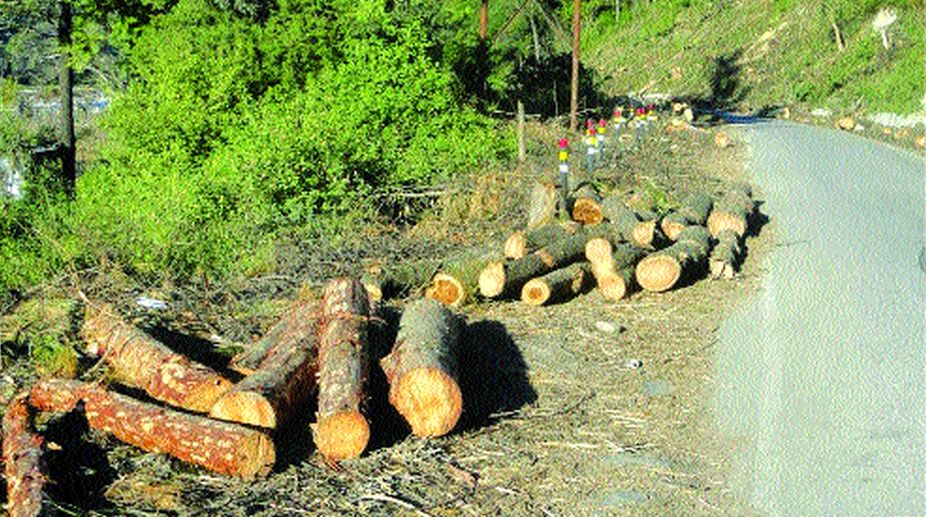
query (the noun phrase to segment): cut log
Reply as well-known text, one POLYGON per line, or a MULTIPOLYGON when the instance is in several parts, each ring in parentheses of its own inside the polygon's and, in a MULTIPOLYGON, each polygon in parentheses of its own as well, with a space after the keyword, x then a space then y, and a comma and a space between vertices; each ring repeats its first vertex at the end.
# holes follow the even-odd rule
POLYGON ((648 249, 654 247, 661 236, 657 232, 655 220, 641 221, 634 212, 615 197, 611 197, 602 201, 602 209, 605 218, 613 223, 618 229, 623 239, 636 245, 648 249))
POLYGON ((529 230, 545 226, 555 222, 558 202, 558 197, 556 187, 552 183, 544 182, 538 182, 533 185, 530 195, 528 210, 528 220, 527 227, 529 230))
POLYGON ((339 461, 345 459, 359 457, 368 444, 370 433, 369 425, 363 413, 365 400, 365 386, 368 374, 368 329, 370 310, 367 294, 360 282, 347 277, 330 280, 324 289, 323 314, 324 323, 319 339, 318 374, 318 406, 316 423, 312 427, 314 439, 317 448, 327 461, 339 461))
POLYGON ((361 277, 360 281, 367 291, 370 302, 376 302, 406 296, 417 289, 426 286, 440 267, 441 263, 440 259, 427 259, 395 264, 383 265, 378 263, 368 267, 366 272, 361 277))
POLYGON ((713 206, 713 199, 708 195, 699 191, 695 191, 688 194, 678 209, 678 213, 688 219, 692 225, 704 226, 707 220, 713 206))
POLYGON ((214 404, 210 412, 210 417, 273 429, 293 417, 298 409, 304 407, 316 387, 316 367, 317 349, 316 336, 318 320, 316 311, 307 315, 306 321, 298 325, 290 324, 290 332, 281 334, 280 339, 272 351, 253 373, 244 378, 214 404))
POLYGON ((488 298, 494 298, 519 293, 524 284, 529 280, 565 266, 581 258, 588 238, 587 233, 581 232, 574 235, 554 242, 523 258, 509 262, 497 261, 491 263, 480 272, 479 283, 480 294, 488 298))
POLYGON ((46 481, 42 463, 43 439, 32 430, 31 416, 28 404, 28 392, 17 395, 7 406, 2 423, 3 438, 2 449, 6 487, 6 505, 7 515, 14 517, 31 517, 44 514, 43 501, 43 488, 46 481))
POLYGON ((500 259, 500 254, 495 250, 483 249, 479 248, 462 253, 450 258, 439 268, 439 272, 435 274, 425 291, 425 296, 436 300, 450 307, 459 307, 472 300, 477 290, 479 274, 489 263, 500 259))
POLYGON ((505 241, 504 248, 504 257, 511 259, 519 259, 536 250, 551 243, 576 233, 581 230, 582 226, 572 220, 567 222, 551 224, 546 226, 527 231, 516 231, 505 241))
POLYGON ((317 302, 304 300, 296 300, 284 314, 259 341, 246 350, 233 357, 229 364, 229 368, 244 375, 250 375, 257 371, 263 361, 273 354, 275 350, 287 351, 298 347, 303 341, 306 335, 313 331, 319 315, 319 307, 317 302))
POLYGON ((599 290, 606 299, 616 301, 621 299, 631 292, 634 284, 634 266, 647 254, 643 249, 628 243, 619 243, 613 246, 610 240, 601 238, 595 238, 588 241, 586 245, 586 256, 592 264, 592 272, 596 280, 599 290))
POLYGON ((590 183, 583 183, 572 193, 568 205, 570 208, 570 213, 573 220, 587 226, 591 226, 601 223, 604 219, 601 204, 602 199, 597 190, 590 183))
POLYGON ((108 365, 116 381, 143 390, 153 398, 171 405, 196 412, 208 412, 220 396, 231 389, 232 383, 206 366, 196 363, 173 351, 127 322, 108 304, 88 304, 82 333, 87 343, 88 354, 102 358, 108 365))
POLYGON ((741 239, 734 230, 726 229, 721 231, 718 237, 718 241, 713 250, 710 257, 709 264, 710 274, 712 278, 719 278, 730 279, 734 277, 736 272, 736 268, 742 255, 741 239))
POLYGON ((741 184, 730 187, 719 199, 711 212, 707 222, 707 226, 712 236, 717 237, 725 229, 733 230, 741 237, 746 236, 748 221, 756 207, 751 197, 751 190, 747 185, 741 184))
POLYGON ((673 242, 677 240, 682 231, 688 226, 693 224, 689 218, 678 212, 670 212, 663 217, 660 223, 661 229, 666 238, 673 242))
POLYGON ((540 277, 529 280, 523 287, 521 293, 521 301, 533 306, 540 306, 570 299, 583 291, 591 276, 591 265, 587 262, 579 262, 552 272, 540 277))
POLYGON ((176 411, 139 401, 107 390, 96 384, 62 380, 45 380, 34 385, 30 395, 30 404, 41 411, 68 412, 74 409, 79 402, 83 401, 87 422, 91 428, 111 434, 122 441, 147 451, 165 453, 183 461, 195 464, 214 472, 242 477, 248 479, 268 474, 275 460, 275 451, 271 438, 259 431, 234 424, 176 411))
POLYGON ((635 270, 637 283, 646 290, 656 292, 662 292, 670 289, 683 279, 692 278, 703 272, 710 249, 710 236, 704 227, 696 226, 689 226, 681 234, 677 242, 667 248, 649 255, 638 263, 635 270))
POLYGON ((389 355, 379 361, 390 385, 389 401, 410 425, 413 434, 420 436, 443 436, 454 428, 462 412, 463 398, 458 382, 458 349, 464 323, 462 319, 434 300, 422 299, 409 304, 402 316, 395 346, 389 355))

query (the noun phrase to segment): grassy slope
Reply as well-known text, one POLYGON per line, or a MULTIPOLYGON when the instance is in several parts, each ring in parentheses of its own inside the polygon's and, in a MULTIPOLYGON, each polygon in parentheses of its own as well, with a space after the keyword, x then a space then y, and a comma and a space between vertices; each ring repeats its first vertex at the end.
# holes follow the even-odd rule
POLYGON ((709 95, 714 60, 719 57, 732 57, 742 98, 739 107, 752 108, 779 104, 825 106, 839 110, 884 111, 911 113, 922 111, 926 78, 926 43, 922 22, 926 14, 924 3, 915 1, 880 2, 873 0, 658 0, 637 3, 624 11, 616 29, 610 12, 587 24, 584 44, 585 61, 598 70, 603 78, 602 87, 613 94, 640 91, 701 96, 709 95), (880 6, 892 4, 898 18, 891 31, 894 47, 886 51, 882 46, 880 36, 870 25, 880 6), (846 51, 838 52, 830 21, 837 19, 846 44, 846 51))

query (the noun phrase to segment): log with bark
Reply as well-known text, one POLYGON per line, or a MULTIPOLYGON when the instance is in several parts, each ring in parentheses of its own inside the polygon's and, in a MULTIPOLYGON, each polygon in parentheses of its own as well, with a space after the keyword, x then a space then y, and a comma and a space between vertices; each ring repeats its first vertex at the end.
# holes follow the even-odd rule
POLYGON ((751 197, 751 188, 745 184, 737 184, 728 188, 716 202, 707 221, 707 226, 712 236, 717 238, 723 230, 728 229, 735 231, 741 238, 746 235, 749 220, 755 208, 755 204, 751 197))
POLYGON ((147 451, 165 453, 183 461, 195 464, 214 472, 242 477, 248 479, 268 474, 275 462, 275 451, 271 438, 260 431, 230 423, 172 410, 115 393, 95 384, 65 380, 45 380, 33 385, 29 401, 32 406, 42 411, 71 412, 79 402, 83 402, 87 422, 91 428, 111 434, 122 441, 147 451))
POLYGON ((710 256, 709 263, 710 274, 712 278, 719 278, 730 279, 734 277, 736 273, 736 269, 743 252, 740 237, 734 230, 726 229, 721 231, 717 238, 717 242, 710 256))
POLYGON ((298 311, 291 312, 287 317, 302 315, 305 321, 297 322, 291 321, 285 325, 286 329, 276 332, 277 343, 257 368, 221 397, 211 408, 210 417, 273 429, 295 416, 296 412, 306 404, 316 387, 316 374, 318 310, 305 313, 298 311))
POLYGON ((507 262, 501 261, 493 261, 480 272, 479 283, 480 294, 488 298, 496 298, 520 293, 520 290, 527 281, 574 262, 582 257, 588 236, 586 232, 579 233, 554 242, 520 259, 507 262))
POLYGON ((31 517, 43 514, 46 509, 43 504, 43 490, 46 480, 42 459, 43 445, 44 441, 32 428, 30 409, 27 402, 30 395, 26 392, 18 395, 10 402, 3 417, 2 428, 3 435, 2 452, 6 485, 6 514, 12 517, 31 517))
POLYGON ((682 232, 677 241, 671 246, 662 250, 649 255, 638 263, 635 270, 636 279, 640 286, 648 291, 661 292, 673 288, 680 280, 693 278, 703 272, 710 249, 710 235, 704 227, 698 226, 689 226, 682 232))
POLYGON ((591 226, 601 223, 604 219, 601 203, 602 199, 597 190, 594 186, 588 183, 582 183, 571 195, 568 205, 572 219, 586 226, 591 226))
POLYGON ((426 298, 410 303, 402 315, 395 346, 389 355, 379 361, 389 383, 389 401, 409 424, 413 433, 418 436, 441 436, 451 431, 455 426, 462 412, 463 400, 458 380, 458 348, 464 326, 463 320, 438 302, 426 298))
POLYGON ((528 210, 528 220, 527 227, 529 230, 542 227, 554 223, 556 220, 557 207, 559 198, 555 184, 545 182, 538 182, 533 185, 530 195, 528 210))
POLYGON ((588 284, 591 276, 591 265, 587 262, 578 262, 552 272, 540 277, 532 279, 525 283, 521 292, 521 300, 529 305, 539 306, 570 299, 582 292, 588 284))
POLYGON ((337 461, 358 456, 366 449, 371 430, 364 414, 365 389, 368 373, 368 329, 370 310, 367 294, 359 280, 345 277, 330 280, 324 289, 323 312, 323 325, 319 338, 318 371, 318 406, 316 422, 312 427, 315 444, 320 453, 329 461, 337 461))
POLYGON ((605 298, 614 301, 620 300, 632 291, 634 284, 634 269, 636 265, 646 254, 645 250, 637 246, 623 242, 612 244, 611 240, 604 238, 589 239, 585 249, 586 257, 592 265, 592 272, 596 280, 599 290, 605 298))
POLYGON ((86 353, 102 358, 107 364, 115 380, 125 385, 141 389, 153 398, 171 405, 196 412, 208 412, 217 400, 232 387, 232 383, 208 367, 194 362, 184 356, 173 351, 124 320, 111 305, 88 303, 82 333, 87 343, 86 353))
POLYGON ((574 221, 559 222, 531 230, 514 232, 504 243, 504 257, 510 259, 519 259, 536 250, 551 243, 577 233, 581 230, 582 226, 574 221))
POLYGON ((228 368, 244 375, 250 375, 258 370, 262 362, 278 350, 289 350, 297 347, 314 328, 319 316, 319 305, 316 301, 296 300, 283 315, 257 343, 233 357, 228 368))
POLYGON ((378 263, 369 265, 360 280, 366 289, 370 302, 377 302, 407 295, 418 288, 428 285, 434 275, 440 269, 441 259, 426 259, 399 263, 386 264, 378 263))
POLYGON ((618 229, 623 239, 643 248, 650 249, 657 245, 660 237, 655 220, 640 220, 634 211, 627 207, 617 197, 609 197, 602 202, 602 210, 605 218, 613 223, 618 229))
POLYGON ((713 205, 713 199, 703 192, 695 191, 688 194, 679 207, 677 211, 671 212, 664 217, 661 222, 661 228, 665 236, 672 241, 676 241, 678 236, 685 227, 693 225, 698 225, 702 226, 706 224, 713 205))
POLYGON ((450 307, 460 307, 473 299, 478 287, 478 280, 480 272, 490 263, 500 259, 500 254, 495 250, 477 248, 459 254, 446 260, 441 266, 438 273, 434 275, 425 291, 425 296, 436 300, 450 307))

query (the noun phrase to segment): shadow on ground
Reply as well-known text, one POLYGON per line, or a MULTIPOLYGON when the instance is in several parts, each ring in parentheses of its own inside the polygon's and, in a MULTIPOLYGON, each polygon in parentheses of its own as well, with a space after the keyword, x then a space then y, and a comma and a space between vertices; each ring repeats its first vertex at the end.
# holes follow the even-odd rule
POLYGON ((47 494, 59 504, 79 509, 80 513, 104 510, 111 506, 105 495, 105 491, 115 478, 116 472, 107 459, 106 451, 102 446, 87 439, 89 428, 82 411, 72 411, 60 417, 52 419, 47 425, 44 434, 47 443, 53 443, 57 447, 50 448, 43 456, 50 481, 46 486, 47 494))

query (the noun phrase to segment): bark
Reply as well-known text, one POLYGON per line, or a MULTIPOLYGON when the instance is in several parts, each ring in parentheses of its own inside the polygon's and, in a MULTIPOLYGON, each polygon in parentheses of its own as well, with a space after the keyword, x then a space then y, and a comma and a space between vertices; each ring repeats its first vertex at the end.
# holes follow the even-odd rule
POLYGON ((570 131, 576 131, 577 127, 578 96, 579 76, 580 31, 581 19, 581 9, 580 0, 574 0, 573 11, 573 31, 572 54, 571 83, 570 108, 570 131))
POLYGON ((389 401, 410 425, 413 433, 418 436, 440 436, 448 433, 455 427, 462 411, 463 400, 458 381, 458 348, 464 325, 463 320, 441 304, 429 299, 422 299, 409 304, 402 316, 395 346, 389 355, 379 361, 390 385, 389 401))
POLYGON ((288 309, 276 324, 256 343, 249 348, 232 358, 229 368, 245 375, 250 375, 259 370, 262 362, 273 355, 276 350, 287 351, 298 347, 314 329, 319 316, 319 307, 316 301, 297 300, 288 309))
POLYGON ((592 271, 600 291, 605 298, 614 301, 620 300, 632 291, 634 285, 634 266, 647 254, 643 249, 628 243, 622 243, 612 244, 609 240, 602 238, 590 239, 586 246, 586 256, 592 264, 592 271))
POLYGON ((529 199, 527 228, 530 230, 552 224, 556 221, 556 217, 558 201, 557 191, 555 185, 547 182, 536 182, 532 188, 529 199))
POLYGON ((43 439, 33 431, 31 424, 31 415, 27 402, 29 393, 20 393, 7 406, 2 425, 3 437, 2 451, 6 486, 6 505, 7 515, 14 517, 27 517, 36 516, 44 513, 42 492, 46 479, 42 463, 43 439))
POLYGON ((651 254, 639 262, 636 267, 636 279, 641 287, 649 291, 660 292, 668 290, 678 284, 680 280, 694 278, 703 272, 710 249, 710 236, 705 228, 700 226, 689 226, 680 235, 678 241, 668 248, 651 254))
POLYGON ((295 416, 296 411, 303 408, 316 387, 317 331, 317 312, 313 311, 304 322, 291 322, 290 327, 298 327, 297 332, 284 333, 273 349, 273 353, 267 356, 257 369, 238 383, 212 406, 210 417, 273 429, 295 416))
POLYGON ((590 226, 598 224, 602 222, 604 218, 601 203, 601 198, 597 191, 592 185, 585 183, 578 188, 572 193, 569 205, 572 219, 586 226, 590 226))
POLYGON ((615 197, 611 197, 602 201, 602 210, 605 218, 612 222, 618 229, 623 239, 643 248, 652 249, 661 237, 656 228, 655 220, 641 221, 634 212, 615 197))
POLYGON ((62 165, 62 174, 65 187, 69 195, 73 195, 76 181, 76 142, 73 109, 73 70, 70 65, 68 53, 72 38, 73 19, 71 1, 60 1, 57 34, 60 54, 58 66, 59 84, 61 99, 60 126, 60 154, 62 165))
POLYGON ((479 282, 480 293, 484 296, 490 298, 496 298, 520 292, 524 284, 531 279, 567 265, 582 257, 588 236, 587 232, 581 232, 574 235, 554 242, 523 258, 507 262, 497 261, 491 263, 480 273, 479 282))
POLYGON ((694 223, 689 218, 678 212, 671 212, 664 216, 660 223, 661 230, 668 240, 672 241, 676 241, 681 232, 688 226, 694 223))
POLYGON ((425 296, 436 300, 450 307, 460 307, 474 299, 478 286, 479 273, 490 263, 500 258, 497 251, 479 248, 465 252, 448 260, 433 277, 425 292, 425 296))
POLYGON ((275 460, 275 451, 271 438, 259 431, 234 424, 181 412, 142 402, 107 390, 99 385, 67 380, 45 380, 33 385, 29 402, 36 408, 43 411, 66 412, 73 410, 79 402, 83 402, 88 425, 92 428, 111 434, 121 441, 151 452, 164 453, 186 462, 195 464, 214 472, 242 477, 248 479, 268 474, 275 460))
POLYGON ((688 220, 690 225, 695 225, 704 226, 707 220, 713 206, 713 201, 711 197, 702 192, 695 191, 688 194, 679 208, 677 212, 688 220))
POLYGON ((587 262, 579 262, 552 272, 540 277, 529 280, 523 287, 521 293, 521 300, 529 305, 538 306, 568 300, 581 293, 588 284, 591 277, 591 265, 587 262))
POLYGON ((722 231, 727 229, 735 231, 739 237, 744 237, 748 229, 748 221, 756 207, 751 197, 751 189, 746 185, 741 184, 729 188, 714 205, 707 222, 707 226, 712 236, 717 238, 722 231))
POLYGON ((730 279, 734 277, 736 273, 736 269, 743 252, 740 238, 735 231, 727 229, 720 232, 718 237, 718 241, 711 254, 709 262, 710 274, 712 278, 719 278, 730 279))
POLYGON ((323 306, 323 326, 319 338, 318 377, 318 406, 316 422, 312 427, 315 444, 321 454, 329 461, 338 461, 359 456, 366 448, 370 434, 369 425, 364 415, 365 389, 368 373, 368 328, 370 311, 367 293, 359 281, 347 277, 330 280, 325 288, 323 306))
POLYGON ((551 243, 577 233, 581 230, 581 226, 573 221, 552 224, 528 231, 519 231, 515 232, 505 241, 504 248, 504 254, 506 258, 513 259, 519 259, 525 257, 527 254, 551 243))
POLYGON ((88 304, 82 332, 87 344, 88 353, 102 358, 108 365, 116 381, 143 390, 153 398, 168 404, 195 412, 208 412, 219 397, 231 389, 232 383, 206 366, 196 363, 173 351, 125 321, 110 304, 88 304))
POLYGON ((367 272, 361 277, 361 282, 366 289, 371 302, 378 302, 407 295, 419 288, 426 286, 440 267, 441 261, 436 259, 428 259, 402 263, 396 263, 385 265, 377 265, 369 268, 367 272))

